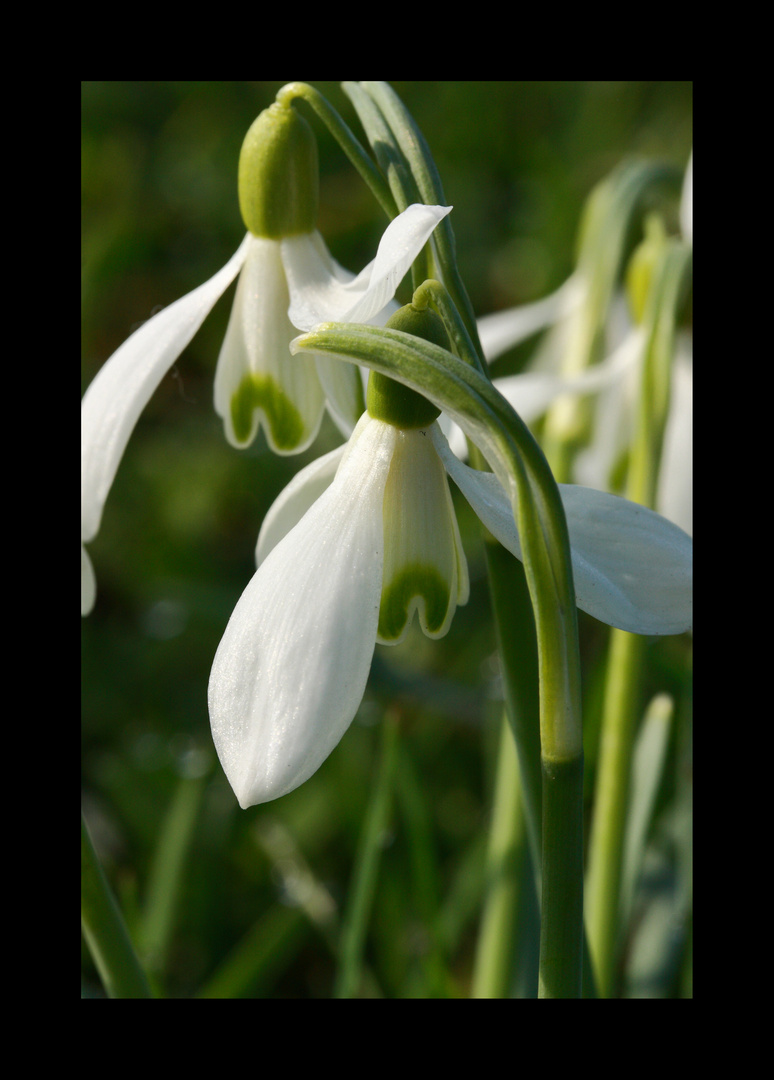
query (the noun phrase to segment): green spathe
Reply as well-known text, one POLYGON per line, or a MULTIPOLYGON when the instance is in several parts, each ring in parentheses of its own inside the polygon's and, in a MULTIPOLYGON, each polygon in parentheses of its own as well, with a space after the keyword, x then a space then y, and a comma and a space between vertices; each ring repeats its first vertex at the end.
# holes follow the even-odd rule
MULTIPOLYGON (((404 430, 426 428, 440 415, 440 411, 419 393, 379 372, 372 370, 369 376, 367 396, 367 411, 372 417, 404 430)), ((450 346, 448 335, 441 319, 430 308, 418 308, 410 303, 394 313, 386 323, 386 327, 408 333, 448 350, 450 346)))
POLYGON ((238 180, 240 210, 246 226, 253 235, 278 240, 300 234, 309 234, 316 228, 319 197, 319 174, 317 144, 311 128, 292 106, 275 103, 262 112, 249 129, 242 146, 239 163, 238 180))
POLYGON ((431 565, 414 564, 402 568, 393 580, 385 584, 382 591, 378 628, 379 640, 383 643, 397 641, 403 635, 414 606, 419 608, 423 631, 430 637, 440 636, 445 623, 451 598, 449 585, 437 568, 431 565))
POLYGON ((296 449, 304 435, 304 422, 297 408, 270 375, 249 372, 244 375, 231 399, 231 417, 235 436, 241 444, 246 444, 252 439, 255 410, 262 410, 275 445, 279 451, 296 449))

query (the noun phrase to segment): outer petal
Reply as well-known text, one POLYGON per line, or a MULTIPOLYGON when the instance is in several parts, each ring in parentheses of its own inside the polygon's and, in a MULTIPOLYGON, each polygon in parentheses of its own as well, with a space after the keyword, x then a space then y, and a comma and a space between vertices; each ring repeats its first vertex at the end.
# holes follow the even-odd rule
POLYGON ((313 461, 295 475, 278 496, 266 514, 260 530, 256 550, 256 565, 260 566, 270 552, 299 522, 332 482, 347 448, 347 443, 313 461))
POLYGON ((86 549, 82 543, 82 616, 88 615, 93 608, 96 596, 96 584, 95 577, 92 565, 86 549))
POLYGON ((238 602, 215 657, 209 684, 209 706, 213 737, 223 768, 242 807, 274 799, 295 789, 315 772, 339 741, 355 715, 365 688, 375 643, 382 570, 382 500, 395 440, 394 429, 365 417, 356 430, 335 480, 298 524, 262 563, 238 602))
POLYGON ((239 271, 245 259, 249 237, 245 239, 229 262, 210 279, 148 320, 123 343, 103 366, 88 388, 82 400, 82 540, 91 540, 98 531, 103 507, 128 440, 140 414, 167 371, 193 337, 208 313, 239 271))
MULTIPOLYGON (((678 526, 648 509, 608 493, 572 485, 558 485, 568 523, 577 606, 599 620, 628 631, 645 635, 680 634, 692 627, 692 540, 678 526)), ((453 456, 439 431, 433 439, 448 471, 486 527, 514 555, 521 559, 521 548, 511 504, 495 475, 473 470, 453 456)))
POLYGON ((331 273, 330 266, 298 236, 282 241, 283 259, 287 273, 291 296, 289 312, 290 321, 301 330, 310 330, 320 322, 331 321, 368 323, 391 301, 400 282, 440 221, 450 212, 452 208, 413 204, 390 223, 382 237, 375 259, 355 278, 347 282, 331 273))
MULTIPOLYGON (((287 317, 289 296, 279 241, 251 236, 247 258, 240 277, 228 326, 219 357, 215 378, 215 410, 223 419, 228 440, 237 447, 244 447, 253 442, 260 425, 264 426, 268 443, 273 451, 280 454, 297 453, 309 446, 318 432, 324 409, 324 397, 313 357, 291 358, 288 344, 296 332, 287 317)), ((310 236, 298 238, 300 243, 313 244, 310 236)))

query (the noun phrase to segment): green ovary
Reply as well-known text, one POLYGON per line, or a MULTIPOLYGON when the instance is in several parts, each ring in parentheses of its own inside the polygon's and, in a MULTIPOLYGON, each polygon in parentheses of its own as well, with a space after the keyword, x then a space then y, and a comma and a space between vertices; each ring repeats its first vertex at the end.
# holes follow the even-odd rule
POLYGON ((382 591, 378 630, 379 638, 385 642, 395 641, 400 638, 406 626, 412 600, 422 597, 425 604, 425 632, 431 635, 439 633, 446 618, 450 601, 450 593, 448 584, 436 568, 426 564, 416 564, 403 568, 382 591))
POLYGON ((304 435, 304 422, 298 410, 271 376, 266 375, 246 374, 231 399, 231 416, 235 437, 241 443, 247 443, 251 437, 254 410, 261 409, 266 417, 271 441, 278 450, 291 450, 298 446, 304 435))

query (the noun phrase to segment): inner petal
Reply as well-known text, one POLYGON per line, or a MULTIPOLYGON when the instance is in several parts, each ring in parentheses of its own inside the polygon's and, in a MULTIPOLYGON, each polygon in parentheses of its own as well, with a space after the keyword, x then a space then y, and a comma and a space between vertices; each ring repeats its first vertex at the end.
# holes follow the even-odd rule
POLYGON ((249 445, 255 437, 259 426, 263 425, 271 449, 279 454, 298 452, 310 444, 319 429, 324 405, 324 398, 313 357, 304 357, 301 363, 289 353, 289 343, 297 333, 288 319, 289 294, 279 243, 254 236, 239 280, 229 323, 219 358, 215 382, 215 410, 224 418, 228 440, 240 448, 249 445))
POLYGON ((457 604, 466 603, 468 592, 467 567, 459 538, 458 527, 444 468, 426 431, 399 431, 384 497, 384 569, 377 641, 383 644, 396 644, 404 638, 415 611, 424 633, 432 639, 447 634, 457 604))

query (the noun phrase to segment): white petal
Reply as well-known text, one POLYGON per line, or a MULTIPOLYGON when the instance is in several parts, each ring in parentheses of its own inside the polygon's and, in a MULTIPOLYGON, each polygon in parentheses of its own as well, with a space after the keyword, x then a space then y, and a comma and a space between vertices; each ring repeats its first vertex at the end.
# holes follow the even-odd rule
MULTIPOLYGON (((317 372, 324 393, 328 412, 344 437, 349 438, 365 408, 365 395, 361 368, 328 355, 314 355, 317 372)), ((299 357, 292 357, 293 361, 299 357)))
POLYGON ((166 373, 197 331, 208 313, 239 271, 245 259, 249 239, 247 236, 229 262, 210 279, 148 320, 123 343, 102 367, 82 398, 82 540, 92 539, 98 531, 103 507, 128 440, 140 414, 166 373))
POLYGON ((422 631, 430 638, 441 638, 447 633, 457 606, 467 602, 469 591, 468 571, 446 473, 427 430, 399 431, 384 497, 385 554, 378 640, 381 644, 397 644, 404 639, 416 611, 422 631))
POLYGON ((573 479, 584 486, 607 490, 614 486, 613 479, 632 443, 637 407, 637 399, 641 391, 642 365, 644 358, 645 336, 641 326, 630 329, 620 345, 607 360, 588 369, 587 376, 606 368, 613 377, 602 381, 598 388, 599 394, 593 405, 593 419, 590 443, 578 452, 573 463, 573 479))
MULTIPOLYGON (((678 526, 652 511, 611 494, 573 485, 558 485, 569 531, 577 607, 607 624, 641 635, 680 634, 692 627, 692 540, 678 526)), ((439 430, 434 436, 435 445, 447 469, 485 526, 509 550, 521 560, 521 547, 510 501, 494 474, 471 469, 452 455, 439 430)))
POLYGON ((87 552, 82 543, 82 616, 88 615, 91 611, 94 605, 96 596, 96 581, 92 565, 87 552))
POLYGON ((634 332, 604 361, 584 370, 581 374, 571 377, 539 371, 531 371, 495 379, 494 384, 525 422, 529 424, 543 414, 551 403, 564 394, 586 395, 602 391, 626 378, 627 373, 635 367, 641 351, 641 335, 634 332))
POLYGON ((693 202, 693 182, 692 178, 693 168, 693 153, 691 153, 684 177, 680 208, 680 216, 681 230, 684 238, 690 243, 692 243, 693 202))
POLYGON ((355 431, 335 480, 295 528, 274 548, 253 577, 236 606, 214 660, 209 687, 209 706, 213 737, 223 768, 242 807, 274 799, 295 789, 315 772, 346 732, 362 699, 374 650, 382 572, 382 505, 384 488, 395 441, 395 429, 366 417, 355 431))
POLYGON ((296 333, 288 318, 289 293, 279 241, 251 236, 247 255, 237 288, 227 330, 219 356, 215 378, 215 410, 223 419, 228 440, 237 447, 247 447, 255 439, 259 426, 263 426, 270 449, 279 454, 298 453, 310 445, 318 432, 324 410, 324 397, 313 357, 290 357, 289 343, 296 333))
POLYGON ((579 306, 584 294, 577 277, 571 277, 553 293, 539 301, 518 306, 481 317, 477 322, 479 337, 485 357, 490 362, 527 338, 553 324, 579 306))
POLYGON ((678 634, 692 629, 692 540, 681 528, 653 511, 608 493, 572 485, 559 485, 566 514, 573 558, 577 606, 610 625, 642 635, 678 634))
POLYGON ((663 442, 657 499, 658 511, 677 524, 688 534, 692 536, 692 462, 693 440, 692 414, 693 400, 692 357, 690 346, 684 339, 678 345, 673 364, 669 411, 663 442))
POLYGON ((269 553, 303 517, 332 482, 346 450, 346 444, 316 459, 296 474, 275 500, 265 517, 260 530, 256 550, 256 565, 260 566, 269 553))
POLYGON ((292 323, 301 330, 308 331, 321 322, 329 321, 366 323, 378 315, 391 300, 402 279, 440 221, 450 212, 451 208, 414 204, 392 221, 383 234, 375 259, 354 279, 343 281, 342 275, 333 273, 331 256, 307 242, 306 237, 293 237, 282 241, 283 258, 291 293, 289 316, 292 323))

